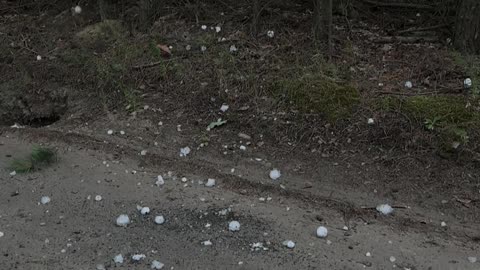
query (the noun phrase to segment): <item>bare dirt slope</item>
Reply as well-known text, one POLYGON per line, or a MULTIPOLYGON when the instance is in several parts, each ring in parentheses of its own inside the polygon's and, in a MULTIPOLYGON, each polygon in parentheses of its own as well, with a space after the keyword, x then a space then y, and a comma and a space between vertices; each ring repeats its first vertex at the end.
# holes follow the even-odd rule
POLYGON ((479 264, 469 262, 468 257, 479 256, 478 242, 472 241, 471 235, 478 234, 478 224, 468 222, 460 223, 454 215, 446 215, 414 205, 396 209, 392 216, 379 216, 375 210, 361 208, 361 206, 373 206, 386 200, 375 193, 366 194, 337 186, 334 180, 345 175, 341 168, 328 166, 306 170, 326 172, 320 180, 308 179, 319 189, 305 190, 296 186, 306 182, 304 176, 286 168, 280 180, 274 182, 268 178, 269 169, 276 160, 261 161, 251 160, 263 153, 248 153, 234 163, 226 157, 221 164, 214 155, 193 153, 185 158, 178 157, 178 150, 165 143, 149 150, 146 156, 139 156, 134 143, 123 144, 114 136, 100 139, 79 134, 62 134, 49 128, 42 130, 4 131, 0 138, 1 187, 0 192, 0 231, 4 234, 0 239, 0 264, 3 269, 94 269, 101 263, 108 269, 146 269, 154 259, 166 264, 164 269, 448 269, 480 269, 479 264), (26 154, 32 148, 32 139, 35 143, 44 142, 58 149, 59 160, 55 165, 37 172, 12 176, 4 168, 12 159, 26 154), (121 214, 128 214, 133 222, 126 228, 115 226, 115 218, 121 214), (315 230, 322 224, 329 229, 328 238, 322 239, 315 237, 315 230), (236 219, 242 224, 239 232, 229 232, 228 222, 236 219), (137 205, 150 207, 152 213, 143 217, 136 209, 137 205), (112 257, 122 253, 126 260, 123 265, 114 265, 112 257), (143 253, 147 258, 137 264, 131 262, 131 255, 143 253), (209 188, 198 182, 215 177, 217 185, 209 188), (157 226, 152 219, 159 214, 165 215, 166 223, 157 226), (165 175, 165 186, 159 187, 154 185, 158 174, 165 175), (281 244, 286 240, 293 240, 296 244, 295 249, 288 249, 281 244), (268 250, 252 250, 252 244, 261 242, 268 250), (49 196, 52 201, 44 206, 39 203, 42 196, 49 196), (209 239, 214 245, 204 246, 202 242, 209 239), (440 221, 446 221, 447 227, 440 227, 440 221), (96 195, 102 195, 101 202, 94 199, 96 195), (220 212, 227 209, 225 216, 220 212))

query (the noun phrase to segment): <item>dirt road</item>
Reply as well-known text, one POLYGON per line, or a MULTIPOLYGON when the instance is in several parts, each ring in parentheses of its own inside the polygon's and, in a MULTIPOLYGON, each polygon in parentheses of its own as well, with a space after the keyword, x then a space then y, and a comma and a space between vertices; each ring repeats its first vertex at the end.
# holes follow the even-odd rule
POLYGON ((152 261, 157 260, 165 265, 164 269, 480 269, 480 264, 470 262, 468 257, 479 257, 478 243, 466 236, 479 233, 475 224, 460 224, 455 216, 445 215, 414 205, 396 209, 392 215, 382 216, 372 209, 362 209, 361 206, 373 206, 386 201, 374 193, 368 194, 335 186, 335 180, 344 174, 340 167, 325 167, 323 177, 308 179, 292 170, 281 167, 282 177, 276 181, 269 180, 268 173, 276 160, 254 160, 263 153, 245 153, 236 163, 226 158, 220 162, 217 157, 193 153, 186 157, 178 157, 178 150, 165 143, 141 156, 134 144, 121 143, 116 137, 96 138, 74 133, 63 135, 53 130, 23 130, 13 131, 5 129, 0 138, 1 187, 0 192, 0 264, 3 269, 103 269, 149 269, 152 261), (33 173, 12 175, 5 168, 13 158, 26 155, 34 143, 43 142, 58 149, 59 160, 54 166, 33 173), (116 226, 115 221, 120 214, 128 214, 132 222, 126 227, 116 226), (316 237, 315 232, 319 225, 327 227, 330 233, 323 239, 316 237), (228 223, 236 219, 241 226, 238 232, 228 231, 228 223), (149 206, 151 213, 142 217, 136 206, 149 206), (154 224, 155 215, 163 215, 167 221, 161 225, 154 224), (114 264, 113 257, 121 253, 126 261, 122 264, 114 264), (130 257, 135 254, 145 254, 146 258, 139 262, 133 262, 130 257), (158 175, 163 175, 166 183, 162 186, 155 186, 158 175), (207 178, 217 179, 215 187, 205 187, 207 178), (295 241, 295 248, 289 249, 282 244, 286 240, 295 241), (315 188, 304 189, 299 187, 310 180, 315 188), (49 196, 51 201, 44 205, 39 202, 43 196, 49 196), (206 246, 201 242, 211 240, 212 245, 206 246), (95 199, 98 194, 102 200, 95 199), (440 225, 444 220, 446 227, 440 225))

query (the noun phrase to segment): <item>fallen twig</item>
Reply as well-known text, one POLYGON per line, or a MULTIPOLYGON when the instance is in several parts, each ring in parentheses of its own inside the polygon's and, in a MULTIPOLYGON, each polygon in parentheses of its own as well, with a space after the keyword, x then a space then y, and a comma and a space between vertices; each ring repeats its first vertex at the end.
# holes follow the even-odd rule
POLYGON ((360 0, 363 2, 377 6, 384 7, 389 7, 396 8, 400 7, 407 8, 426 9, 434 9, 434 7, 430 5, 417 4, 411 3, 407 3, 385 2, 381 2, 370 0, 360 0))
POLYGON ((425 31, 433 30, 449 26, 446 24, 441 24, 439 25, 431 26, 427 27, 411 28, 403 30, 396 32, 397 34, 401 34, 413 32, 420 31, 418 32, 425 31))

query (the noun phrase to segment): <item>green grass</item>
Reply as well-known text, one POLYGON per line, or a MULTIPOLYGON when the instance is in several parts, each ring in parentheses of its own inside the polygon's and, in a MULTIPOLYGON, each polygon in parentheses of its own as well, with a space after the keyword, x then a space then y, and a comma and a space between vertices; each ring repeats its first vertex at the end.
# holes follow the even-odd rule
POLYGON ((465 55, 453 50, 452 54, 454 63, 462 68, 466 75, 471 78, 472 82, 472 87, 470 91, 471 94, 477 97, 480 95, 480 56, 474 55, 465 55))
POLYGON ((53 149, 46 147, 34 146, 29 156, 25 158, 21 159, 14 159, 9 166, 9 170, 14 171, 18 173, 28 173, 38 169, 38 168, 49 165, 57 161, 57 157, 56 153, 53 149))

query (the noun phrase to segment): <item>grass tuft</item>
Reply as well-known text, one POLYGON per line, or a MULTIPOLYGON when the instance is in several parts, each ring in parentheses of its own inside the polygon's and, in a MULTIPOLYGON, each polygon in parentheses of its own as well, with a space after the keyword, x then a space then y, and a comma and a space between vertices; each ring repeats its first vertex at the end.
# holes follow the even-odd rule
POLYGON ((28 173, 33 171, 37 169, 42 166, 49 165, 57 161, 57 157, 56 153, 53 149, 45 147, 35 146, 30 154, 27 158, 23 159, 14 159, 10 165, 8 169, 20 173, 28 173))

